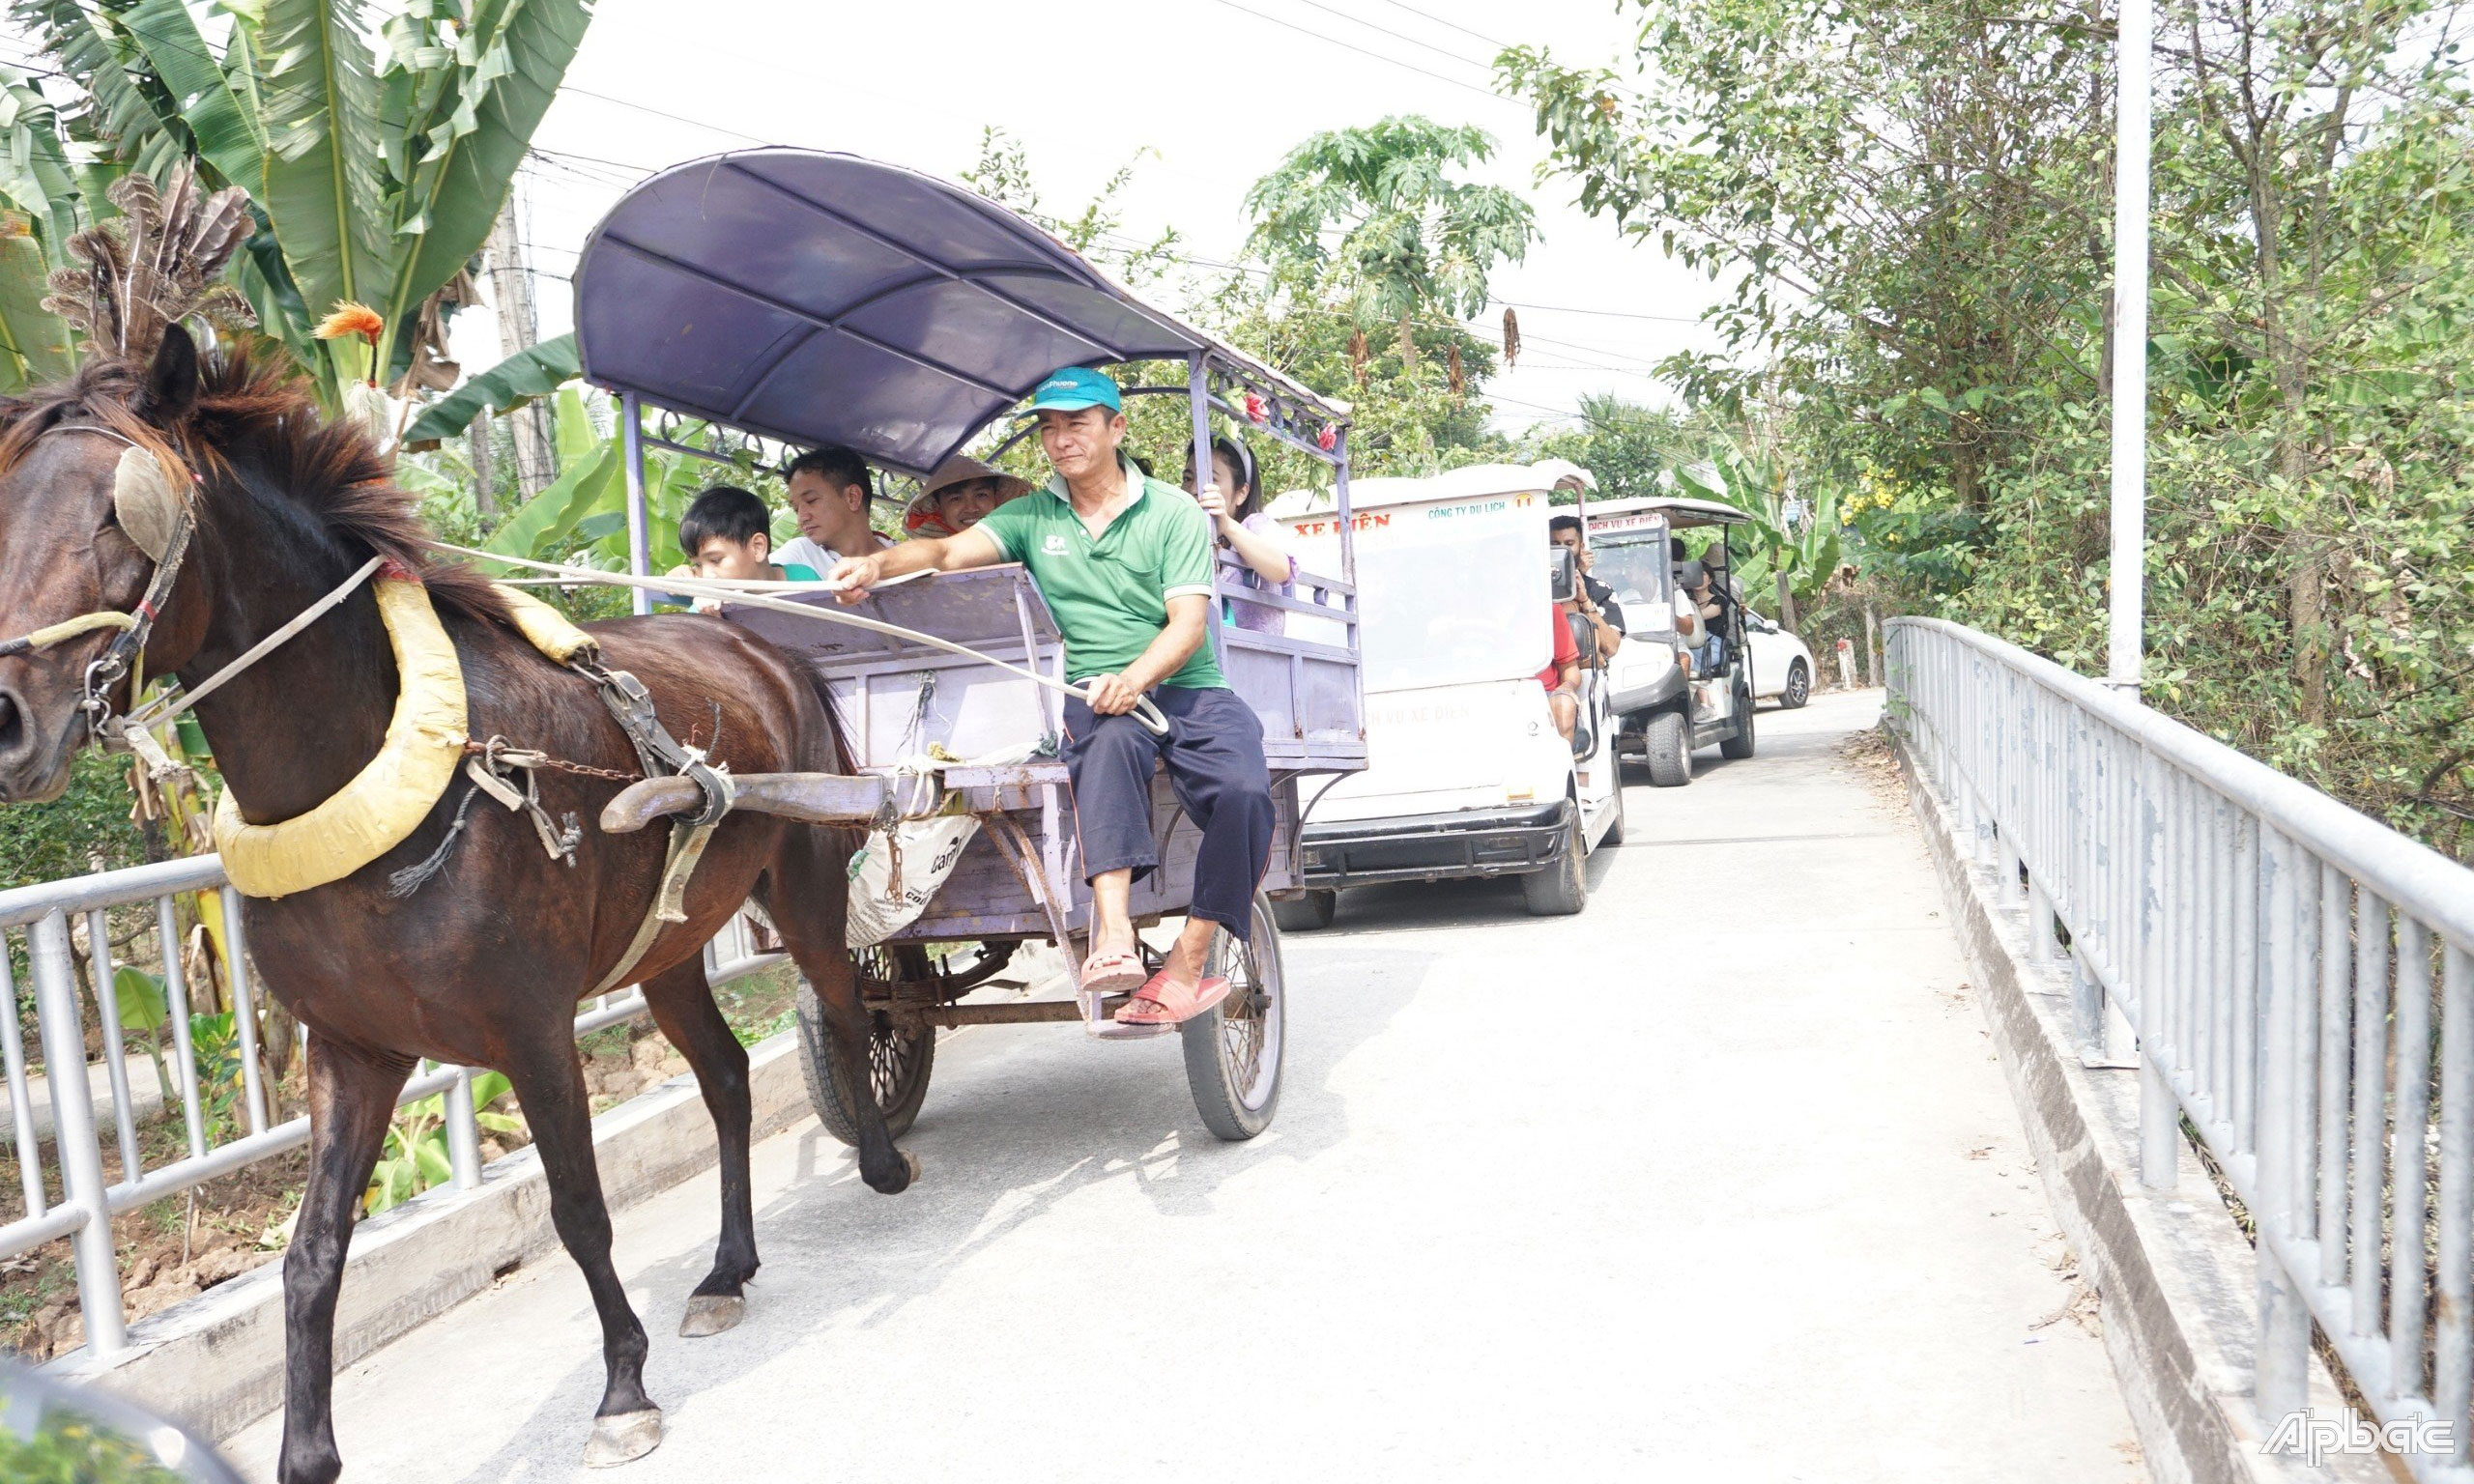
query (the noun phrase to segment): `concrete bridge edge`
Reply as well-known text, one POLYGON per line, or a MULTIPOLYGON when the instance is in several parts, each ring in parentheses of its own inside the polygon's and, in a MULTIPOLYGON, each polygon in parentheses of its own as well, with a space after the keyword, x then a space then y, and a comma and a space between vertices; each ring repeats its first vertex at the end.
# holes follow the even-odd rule
MULTIPOLYGON (((2098 1295, 2103 1336, 2155 1484, 2288 1484, 2399 1479, 2377 1455, 2340 1455, 2319 1468, 2261 1450, 2268 1433, 2252 1401, 2258 1274, 2255 1254, 2186 1139, 2173 1191, 2148 1191, 2137 1169, 2139 1071, 2084 1066, 2073 1040, 2066 966, 2057 958, 2031 959, 2027 910, 1998 904, 1994 870, 1975 862, 1943 803, 1923 779, 1903 739, 1896 739, 1909 797, 1943 889, 1947 914, 1971 968, 1984 1013, 2051 1208, 2098 1295)), ((2310 1363, 2314 1413, 2334 1417, 2346 1404, 2316 1353, 2310 1363)))

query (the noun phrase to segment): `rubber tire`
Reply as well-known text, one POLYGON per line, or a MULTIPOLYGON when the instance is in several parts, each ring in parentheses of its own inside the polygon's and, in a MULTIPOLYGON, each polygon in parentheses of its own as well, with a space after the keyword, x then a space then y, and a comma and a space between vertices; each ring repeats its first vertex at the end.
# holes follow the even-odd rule
MULTIPOLYGON (((799 1038, 801 1069, 809 1099, 825 1130, 848 1147, 858 1147, 854 1107, 825 1053, 826 1041, 819 999, 812 985, 802 976, 793 1001, 799 1038)), ((936 1038, 934 1026, 907 1038, 911 1054, 901 1083, 877 1099, 890 1136, 898 1139, 912 1127, 932 1079, 936 1038)), ((875 1011, 870 1059, 877 1040, 895 1036, 889 1014, 875 1011)))
POLYGON ((1521 879, 1524 905, 1531 916, 1566 916, 1580 913, 1588 902, 1585 830, 1585 818, 1576 801, 1572 807, 1566 849, 1561 859, 1544 869, 1525 874, 1521 879))
POLYGON ((1808 668, 1802 660, 1793 662, 1784 686, 1779 695, 1778 701, 1782 709, 1799 709, 1808 702, 1810 694, 1810 675, 1808 668))
POLYGON ((1300 899, 1272 901, 1272 914, 1278 928, 1284 932, 1311 931, 1329 928, 1336 915, 1337 890, 1309 890, 1300 899))
POLYGON ((1643 731, 1652 785, 1662 787, 1682 786, 1690 783, 1692 774, 1691 750, 1687 725, 1682 711, 1661 711, 1652 718, 1643 731))
POLYGON ((1738 716, 1738 731, 1720 742, 1721 756, 1732 760, 1749 759, 1755 756, 1756 746, 1755 713, 1748 688, 1737 691, 1738 716))
MULTIPOLYGON (((1232 1070, 1223 1055, 1228 1001, 1180 1026, 1180 1041, 1190 1087, 1198 1114, 1211 1134, 1225 1142, 1243 1142, 1263 1133, 1277 1114, 1284 1064, 1285 1029, 1285 978, 1275 904, 1258 896, 1253 903, 1251 942, 1247 947, 1258 983, 1267 985, 1263 1014, 1268 1018, 1270 1068, 1266 1085, 1256 1088, 1251 1105, 1245 1094, 1232 1085, 1232 1070)), ((1233 944, 1224 930, 1215 940, 1213 972, 1223 972, 1233 944)))

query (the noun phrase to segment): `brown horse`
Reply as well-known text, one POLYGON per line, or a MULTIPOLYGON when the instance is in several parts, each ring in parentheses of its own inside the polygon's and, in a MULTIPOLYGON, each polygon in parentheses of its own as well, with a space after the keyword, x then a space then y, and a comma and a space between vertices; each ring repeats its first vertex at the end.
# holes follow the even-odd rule
MULTIPOLYGON (((265 983, 306 1028, 312 1166, 285 1268, 287 1411, 279 1477, 287 1484, 332 1480, 341 1469, 331 1421, 332 1323, 347 1242, 401 1088, 417 1057, 500 1070, 511 1079, 550 1183, 555 1227, 588 1281, 603 1328, 607 1381, 587 1460, 618 1463, 657 1444, 660 1414, 641 1384, 647 1341, 617 1275, 571 1019, 576 1002, 622 960, 663 875, 667 830, 605 837, 588 826, 571 866, 549 858, 529 819, 480 800, 442 871, 406 898, 390 896, 388 877, 440 846, 466 787, 460 776, 410 839, 342 881, 246 906, 245 924, 265 983)), ((508 627, 499 593, 470 570, 429 562, 418 519, 373 443, 357 429, 323 423, 297 380, 236 351, 206 361, 176 326, 147 365, 105 360, 29 399, 0 399, 0 634, 20 634, 78 614, 136 607, 154 563, 114 519, 114 466, 132 442, 196 475, 195 537, 147 645, 143 674, 176 673, 193 687, 377 556, 421 575, 467 677, 469 734, 632 777, 639 759, 589 680, 544 657, 508 627)), ((843 944, 848 837, 767 815, 734 813, 713 835, 686 900, 688 921, 664 928, 637 968, 656 1022, 693 1067, 718 1132, 724 1210, 714 1267, 690 1298, 689 1333, 728 1327, 758 1266, 750 1194, 748 1059, 709 994, 700 949, 752 893, 765 904, 822 1006, 846 1085, 863 1087, 867 1018, 843 944)), ((292 819, 336 792, 378 750, 397 697, 396 671, 375 600, 366 586, 196 707, 229 789, 251 824, 292 819)), ((593 625, 606 664, 641 678, 672 730, 737 772, 833 771, 838 750, 828 709, 804 672, 779 650, 724 621, 680 615, 593 625)), ((0 803, 57 797, 91 724, 80 708, 86 670, 112 636, 93 634, 0 661, 0 803)), ((873 1189, 896 1194, 914 1177, 871 1099, 861 1099, 859 1170, 873 1189)), ((536 774, 549 813, 593 821, 620 785, 573 772, 536 774)))

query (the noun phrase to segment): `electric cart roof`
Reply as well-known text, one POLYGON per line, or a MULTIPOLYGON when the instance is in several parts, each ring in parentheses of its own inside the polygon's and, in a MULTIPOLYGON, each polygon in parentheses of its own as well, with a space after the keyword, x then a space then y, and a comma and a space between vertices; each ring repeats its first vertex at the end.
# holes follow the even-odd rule
MULTIPOLYGON (((1750 524, 1752 519, 1747 513, 1720 502, 1676 497, 1637 497, 1591 503, 1587 516, 1592 533, 1603 530, 1613 533, 1635 522, 1629 519, 1662 514, 1671 529, 1712 526, 1750 524)), ((1646 527, 1646 519, 1636 522, 1646 527)))

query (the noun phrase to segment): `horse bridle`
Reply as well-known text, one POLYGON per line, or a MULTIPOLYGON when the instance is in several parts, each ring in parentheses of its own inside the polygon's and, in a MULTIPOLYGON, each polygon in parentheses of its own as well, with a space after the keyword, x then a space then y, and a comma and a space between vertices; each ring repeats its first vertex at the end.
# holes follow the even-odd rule
MULTIPOLYGON (((86 666, 79 709, 87 717, 90 737, 107 745, 121 736, 122 724, 115 718, 109 695, 141 661, 144 647, 179 576, 195 526, 190 500, 181 499, 171 521, 168 537, 144 592, 132 611, 99 610, 0 642, 0 658, 37 651, 102 627, 120 630, 101 656, 86 666)), ((68 432, 87 432, 101 435, 151 456, 152 452, 116 430, 91 423, 63 423, 44 430, 38 438, 68 432)))

